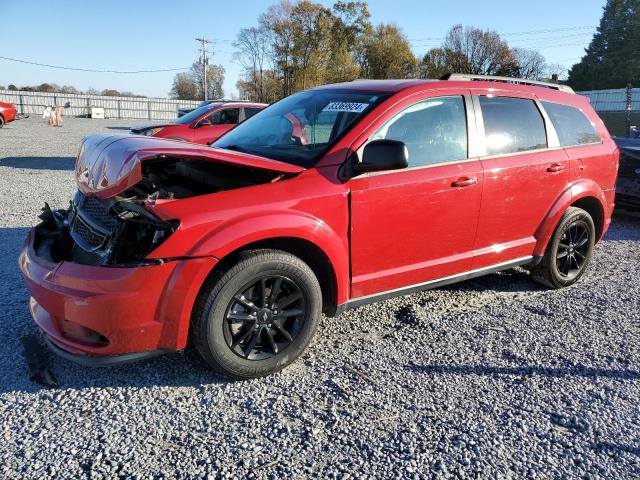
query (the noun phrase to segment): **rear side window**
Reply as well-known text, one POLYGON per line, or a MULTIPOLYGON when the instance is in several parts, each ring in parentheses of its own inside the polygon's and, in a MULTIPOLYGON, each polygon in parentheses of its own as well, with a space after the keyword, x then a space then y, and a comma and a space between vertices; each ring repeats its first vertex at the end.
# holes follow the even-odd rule
POLYGON ((601 139, 595 128, 582 111, 575 107, 549 102, 542 102, 543 106, 556 130, 561 146, 572 146, 599 142, 601 139))
POLYGON ((247 119, 251 117, 257 113, 261 110, 260 108, 252 107, 244 107, 245 115, 245 119, 247 119))
POLYGON ((393 117, 372 136, 371 140, 384 139, 389 139, 401 141, 405 143, 409 152, 409 166, 413 167, 461 160, 467 158, 467 127, 464 100, 460 95, 453 97, 438 97, 419 102, 410 106, 393 117))
POLYGON ((545 148, 547 144, 545 125, 540 111, 532 100, 508 97, 486 96, 480 96, 479 98, 484 124, 487 155, 507 154, 545 148))

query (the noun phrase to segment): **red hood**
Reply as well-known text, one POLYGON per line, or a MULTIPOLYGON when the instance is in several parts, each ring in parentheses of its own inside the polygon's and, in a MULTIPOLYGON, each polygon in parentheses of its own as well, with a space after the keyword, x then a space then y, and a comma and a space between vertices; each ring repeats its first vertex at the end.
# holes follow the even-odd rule
POLYGON ((116 135, 92 135, 83 140, 76 162, 76 177, 79 189, 84 195, 102 198, 109 198, 125 191, 142 180, 141 163, 161 156, 172 156, 216 162, 284 173, 300 173, 304 168, 254 155, 160 138, 116 135))

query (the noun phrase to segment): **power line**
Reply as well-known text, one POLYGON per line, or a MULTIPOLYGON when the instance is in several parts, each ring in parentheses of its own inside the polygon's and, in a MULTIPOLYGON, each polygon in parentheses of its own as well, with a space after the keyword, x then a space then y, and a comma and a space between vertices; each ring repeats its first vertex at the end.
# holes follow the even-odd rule
POLYGON ((160 69, 145 70, 125 71, 106 69, 93 69, 74 67, 63 66, 47 64, 8 57, 0 56, 0 59, 20 63, 34 65, 44 67, 66 70, 86 72, 103 73, 132 74, 166 72, 188 70, 190 67, 160 69))

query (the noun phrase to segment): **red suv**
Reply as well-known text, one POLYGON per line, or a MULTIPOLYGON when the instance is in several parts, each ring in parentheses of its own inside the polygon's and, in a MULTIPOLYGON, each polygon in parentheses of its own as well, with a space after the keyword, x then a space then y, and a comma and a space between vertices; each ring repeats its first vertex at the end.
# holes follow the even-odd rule
POLYGON ((42 222, 31 231, 18 261, 30 288, 32 315, 56 353, 86 364, 103 365, 184 349, 189 340, 213 368, 242 379, 272 373, 292 362, 308 346, 323 312, 330 316, 361 305, 518 266, 529 267, 533 279, 553 289, 571 285, 582 276, 593 255, 594 245, 610 226, 619 151, 586 99, 561 86, 506 79, 453 76, 439 81, 411 80, 365 81, 325 86, 294 94, 258 113, 209 147, 146 137, 93 136, 83 140, 75 168, 79 190, 68 210, 43 209, 42 222))
POLYGON ((242 102, 215 102, 200 107, 194 110, 172 122, 156 122, 132 127, 129 131, 133 134, 178 140, 202 144, 208 144, 216 140, 244 120, 249 118, 267 106, 267 104, 242 102))

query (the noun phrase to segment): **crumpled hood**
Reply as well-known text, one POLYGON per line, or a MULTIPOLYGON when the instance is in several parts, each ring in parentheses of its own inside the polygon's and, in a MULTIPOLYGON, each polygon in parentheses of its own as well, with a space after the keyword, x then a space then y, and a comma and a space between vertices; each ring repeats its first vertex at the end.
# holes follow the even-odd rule
POLYGON ((127 190, 142 180, 142 171, 141 164, 146 161, 167 156, 185 159, 202 160, 277 172, 293 174, 302 172, 305 168, 254 155, 166 139, 151 137, 99 134, 87 137, 83 140, 77 157, 75 171, 78 188, 84 195, 102 198, 110 198, 127 190))
POLYGON ((147 130, 155 128, 161 128, 175 125, 175 122, 169 121, 160 122, 150 123, 132 126, 130 129, 130 133, 139 134, 147 130))

